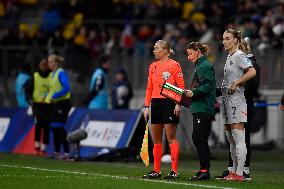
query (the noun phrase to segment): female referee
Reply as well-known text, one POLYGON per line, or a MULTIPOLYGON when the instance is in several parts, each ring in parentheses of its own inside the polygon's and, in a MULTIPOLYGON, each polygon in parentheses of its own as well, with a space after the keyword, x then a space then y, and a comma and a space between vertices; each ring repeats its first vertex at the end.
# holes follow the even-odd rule
POLYGON ((163 40, 159 40, 155 43, 153 52, 155 57, 157 61, 153 62, 150 66, 149 70, 148 81, 146 92, 144 116, 145 120, 148 120, 149 116, 151 119, 151 127, 153 135, 154 141, 153 155, 154 157, 154 169, 149 173, 143 176, 143 178, 153 179, 161 177, 160 167, 161 163, 161 159, 163 154, 162 137, 163 132, 163 128, 165 128, 167 139, 169 143, 170 147, 172 164, 172 170, 163 178, 168 179, 174 179, 179 177, 178 172, 179 144, 176 138, 176 131, 177 125, 179 121, 179 114, 181 109, 180 105, 176 104, 175 102, 160 95, 161 87, 165 81, 172 84, 177 85, 179 88, 184 89, 184 81, 182 71, 179 63, 168 57, 173 53, 168 42, 163 40), (151 112, 150 109, 150 105, 151 107, 151 112))

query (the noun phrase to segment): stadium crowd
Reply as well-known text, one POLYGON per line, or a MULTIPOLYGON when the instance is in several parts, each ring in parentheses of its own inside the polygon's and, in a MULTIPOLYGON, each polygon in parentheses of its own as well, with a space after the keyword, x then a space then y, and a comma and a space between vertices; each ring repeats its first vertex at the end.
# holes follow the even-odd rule
MULTIPOLYGON (((125 48, 130 56, 136 55, 141 56, 152 50, 153 43, 158 39, 164 39, 170 42, 173 47, 176 51, 184 53, 184 46, 190 41, 199 41, 208 43, 213 45, 214 49, 221 51, 222 47, 221 40, 223 31, 228 28, 233 28, 242 31, 245 37, 252 38, 257 50, 263 51, 267 48, 282 48, 282 41, 284 34, 284 20, 283 16, 284 8, 284 1, 280 0, 276 1, 269 1, 265 0, 257 1, 252 0, 248 1, 217 1, 171 0, 141 0, 137 1, 127 0, 113 0, 101 1, 97 0, 93 1, 89 0, 50 1, 43 3, 37 0, 6 0, 0 2, 0 13, 1 21, 4 22, 0 30, 0 45, 11 45, 28 46, 35 45, 45 47, 52 52, 63 49, 62 53, 70 51, 83 55, 89 58, 91 62, 95 62, 100 54, 110 54, 114 51, 120 51, 125 48), (41 19, 36 19, 23 16, 22 9, 27 6, 39 8, 41 19)), ((88 70, 90 67, 87 66, 79 72, 88 70)), ((73 65, 72 69, 77 70, 76 65, 73 65)))

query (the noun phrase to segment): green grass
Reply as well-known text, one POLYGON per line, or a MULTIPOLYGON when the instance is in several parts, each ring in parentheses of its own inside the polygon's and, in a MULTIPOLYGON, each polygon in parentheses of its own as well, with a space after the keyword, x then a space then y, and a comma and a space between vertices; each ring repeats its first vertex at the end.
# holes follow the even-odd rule
MULTIPOLYGON (((189 179, 195 173, 198 168, 198 162, 196 157, 191 154, 185 153, 181 154, 181 159, 179 167, 180 179, 172 181, 166 181, 162 179, 153 181, 140 179, 143 174, 151 170, 151 166, 147 168, 140 162, 134 163, 112 162, 66 162, 38 157, 12 154, 6 154, 0 153, 0 189, 19 189, 23 188, 34 189, 64 188, 73 189, 77 188, 120 189, 129 188, 140 189, 161 188, 165 189, 172 188, 176 189, 183 188, 255 188, 259 189, 274 188, 284 188, 284 152, 253 152, 252 163, 251 169, 253 180, 241 183, 224 181, 217 181, 213 179, 206 181, 190 182, 189 179)), ((218 175, 224 170, 227 163, 225 159, 226 157, 225 152, 215 152, 212 154, 218 158, 211 162, 211 173, 212 177, 218 175)), ((162 164, 162 173, 167 173, 170 169, 170 164, 162 164)))

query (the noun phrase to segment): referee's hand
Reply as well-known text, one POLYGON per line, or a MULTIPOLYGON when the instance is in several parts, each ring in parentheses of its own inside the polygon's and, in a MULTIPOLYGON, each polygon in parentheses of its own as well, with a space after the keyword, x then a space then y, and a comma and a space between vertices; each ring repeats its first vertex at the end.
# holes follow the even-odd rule
POLYGON ((177 104, 175 105, 174 114, 177 116, 179 116, 181 111, 181 106, 177 104))
POLYGON ((144 110, 144 118, 147 123, 149 118, 150 112, 150 111, 149 107, 145 107, 144 110))

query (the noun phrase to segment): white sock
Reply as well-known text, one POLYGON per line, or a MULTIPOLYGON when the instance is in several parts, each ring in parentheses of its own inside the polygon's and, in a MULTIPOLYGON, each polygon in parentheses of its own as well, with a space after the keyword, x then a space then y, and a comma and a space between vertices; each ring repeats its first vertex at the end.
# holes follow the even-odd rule
POLYGON ((46 145, 42 143, 41 146, 41 151, 45 151, 46 149, 46 145))
POLYGON ((251 173, 250 172, 249 167, 244 167, 244 172, 247 174, 251 173))
POLYGON ((230 147, 231 159, 232 157, 233 163, 233 167, 228 167, 228 170, 232 172, 236 172, 237 166, 237 162, 236 149, 236 145, 232 135, 232 132, 230 131, 225 131, 225 133, 227 137, 230 147))
POLYGON ((236 172, 235 171, 234 167, 228 167, 228 171, 232 172, 236 172))
POLYGON ((236 174, 240 176, 243 176, 244 167, 246 159, 247 150, 245 142, 245 134, 244 130, 233 129, 232 131, 232 135, 234 140, 236 144, 236 151, 237 163, 237 167, 236 174))
POLYGON ((36 141, 35 142, 35 148, 40 148, 40 142, 36 141))

